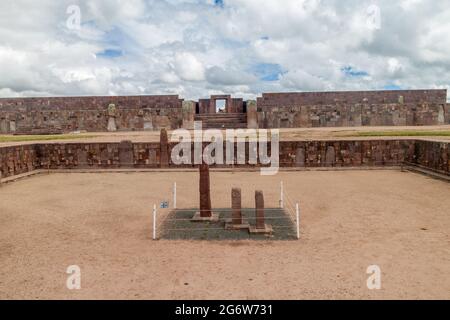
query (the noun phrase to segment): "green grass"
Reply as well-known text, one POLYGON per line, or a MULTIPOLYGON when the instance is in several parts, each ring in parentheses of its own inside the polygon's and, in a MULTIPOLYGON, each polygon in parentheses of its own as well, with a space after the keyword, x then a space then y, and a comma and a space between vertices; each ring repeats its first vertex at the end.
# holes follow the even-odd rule
POLYGON ((384 137, 388 136, 401 137, 418 137, 422 136, 433 137, 450 137, 450 130, 446 130, 438 131, 440 130, 432 131, 409 130, 403 131, 375 131, 361 132, 357 132, 356 135, 351 136, 368 137, 384 137))
POLYGON ((84 135, 68 134, 64 134, 62 135, 20 135, 16 136, 8 135, 0 135, 0 143, 7 142, 19 142, 38 141, 61 140, 67 140, 81 138, 93 138, 97 136, 93 135, 84 135))

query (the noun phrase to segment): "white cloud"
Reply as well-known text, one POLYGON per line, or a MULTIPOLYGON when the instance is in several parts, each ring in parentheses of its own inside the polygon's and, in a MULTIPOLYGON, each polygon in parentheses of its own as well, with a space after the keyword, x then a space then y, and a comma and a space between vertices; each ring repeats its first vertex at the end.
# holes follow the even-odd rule
POLYGON ((115 94, 179 94, 188 99, 196 99, 214 93, 228 93, 248 98, 266 91, 379 89, 395 86, 403 88, 450 88, 450 43, 447 39, 450 32, 450 5, 447 1, 401 0, 356 1, 322 0, 224 0, 224 7, 215 6, 213 0, 88 0, 80 2, 71 0, 51 1, 16 0, 0 2, 0 96, 115 94), (70 30, 66 28, 67 6, 79 3, 83 22, 80 30, 70 30), (380 9, 380 28, 368 28, 367 8, 375 3, 380 9), (270 74, 271 69, 284 71, 280 76, 270 74), (275 68, 257 69, 266 65, 279 66, 275 68))
POLYGON ((204 80, 205 76, 205 70, 203 64, 198 60, 196 56, 190 53, 185 52, 181 53, 177 53, 175 57, 175 61, 174 66, 176 72, 182 80, 191 81, 200 81, 204 80))

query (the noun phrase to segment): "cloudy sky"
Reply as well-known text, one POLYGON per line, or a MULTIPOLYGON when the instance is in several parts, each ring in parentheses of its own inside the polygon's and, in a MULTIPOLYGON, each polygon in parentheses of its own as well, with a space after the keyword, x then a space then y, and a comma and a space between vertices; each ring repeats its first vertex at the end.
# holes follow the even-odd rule
POLYGON ((263 92, 388 89, 450 88, 450 1, 445 0, 251 0, 40 0, 1 0, 0 5, 0 97, 24 96, 178 94, 187 99, 195 99, 219 93, 227 93, 250 99, 263 92))

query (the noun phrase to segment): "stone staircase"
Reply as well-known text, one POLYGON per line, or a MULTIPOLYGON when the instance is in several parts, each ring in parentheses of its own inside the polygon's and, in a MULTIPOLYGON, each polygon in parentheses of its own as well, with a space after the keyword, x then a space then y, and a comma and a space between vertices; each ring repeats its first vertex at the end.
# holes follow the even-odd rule
POLYGON ((202 121, 203 129, 243 129, 247 128, 247 115, 244 113, 219 113, 215 114, 197 114, 195 117, 195 121, 202 121))

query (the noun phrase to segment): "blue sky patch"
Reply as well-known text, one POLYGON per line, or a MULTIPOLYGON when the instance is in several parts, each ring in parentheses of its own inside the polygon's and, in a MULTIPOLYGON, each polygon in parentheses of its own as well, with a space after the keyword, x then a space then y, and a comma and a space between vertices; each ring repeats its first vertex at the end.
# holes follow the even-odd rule
MULTIPOLYGON (((141 45, 126 32, 125 32, 119 27, 115 26, 104 35, 102 40, 104 47, 117 49, 126 48, 127 53, 134 52, 139 52, 141 49, 141 45)), ((123 50, 122 51, 123 54, 123 50)))
POLYGON ((119 57, 123 55, 123 53, 121 50, 111 49, 107 49, 99 53, 97 53, 97 56, 101 57, 110 58, 115 58, 119 57))
POLYGON ((354 69, 352 66, 346 66, 341 69, 341 70, 346 76, 351 77, 362 77, 370 75, 365 71, 362 71, 354 69))
POLYGON ((400 86, 392 84, 391 84, 384 86, 383 89, 386 90, 402 90, 402 88, 400 86))
POLYGON ((216 6, 223 8, 224 6, 224 0, 214 0, 215 7, 216 6))
POLYGON ((279 64, 261 63, 259 63, 252 68, 253 73, 261 80, 264 81, 277 81, 284 72, 282 68, 279 64))

